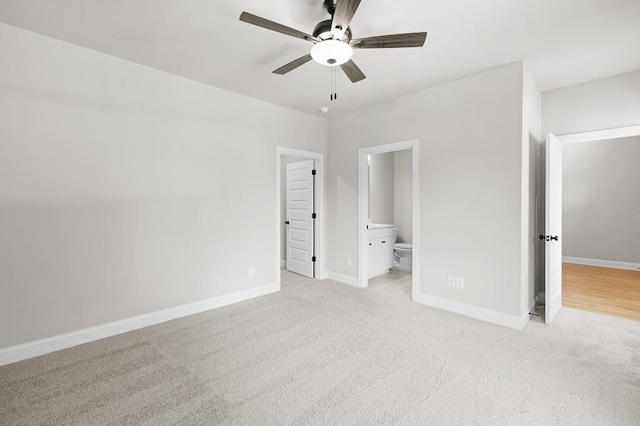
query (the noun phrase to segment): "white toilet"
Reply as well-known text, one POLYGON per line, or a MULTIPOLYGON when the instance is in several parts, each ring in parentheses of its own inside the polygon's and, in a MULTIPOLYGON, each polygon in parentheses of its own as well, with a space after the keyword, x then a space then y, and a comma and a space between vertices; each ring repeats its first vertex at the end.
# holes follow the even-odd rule
POLYGON ((400 243, 395 243, 394 246, 393 267, 403 270, 410 271, 412 270, 412 244, 400 243))

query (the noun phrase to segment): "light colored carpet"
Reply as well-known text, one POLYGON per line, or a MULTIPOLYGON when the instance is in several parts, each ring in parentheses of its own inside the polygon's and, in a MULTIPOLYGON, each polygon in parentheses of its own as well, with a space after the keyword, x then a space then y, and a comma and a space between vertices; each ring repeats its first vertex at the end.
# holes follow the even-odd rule
POLYGON ((410 276, 400 273, 374 280, 366 291, 330 281, 316 282, 284 272, 282 292, 0 368, 0 424, 244 424, 452 424, 555 424, 640 425, 640 323, 564 308, 551 327, 532 319, 522 333, 409 302, 410 276))

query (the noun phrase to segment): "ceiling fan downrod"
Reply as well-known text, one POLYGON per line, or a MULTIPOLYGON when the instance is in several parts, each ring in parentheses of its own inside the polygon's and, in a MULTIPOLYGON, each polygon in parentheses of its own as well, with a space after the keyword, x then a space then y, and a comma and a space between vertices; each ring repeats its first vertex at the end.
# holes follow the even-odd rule
POLYGON ((333 17, 335 10, 336 6, 335 5, 335 0, 324 0, 323 2, 323 6, 326 11, 333 17))

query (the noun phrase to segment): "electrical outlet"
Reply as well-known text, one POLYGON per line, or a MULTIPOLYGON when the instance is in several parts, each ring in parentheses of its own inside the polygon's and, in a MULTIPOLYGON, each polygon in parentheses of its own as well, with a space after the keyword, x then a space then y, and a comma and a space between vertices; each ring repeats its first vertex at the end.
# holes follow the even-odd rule
POLYGON ((457 278, 456 279, 456 288, 460 290, 464 290, 464 279, 459 277, 457 278))
POLYGON ((347 261, 347 266, 352 266, 352 259, 351 257, 347 257, 346 263, 347 261))
POLYGON ((253 278, 255 276, 255 272, 254 267, 249 267, 248 272, 248 276, 249 278, 253 278))
POLYGON ((448 286, 451 287, 455 288, 456 286, 456 278, 451 276, 449 276, 448 279, 448 286))

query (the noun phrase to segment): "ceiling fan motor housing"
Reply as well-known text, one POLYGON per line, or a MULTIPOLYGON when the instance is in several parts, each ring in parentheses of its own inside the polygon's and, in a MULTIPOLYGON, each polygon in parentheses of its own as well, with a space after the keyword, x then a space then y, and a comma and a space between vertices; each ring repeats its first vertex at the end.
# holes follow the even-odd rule
POLYGON ((350 26, 344 33, 344 36, 336 38, 332 32, 332 20, 330 19, 321 22, 316 25, 313 31, 312 35, 322 40, 326 40, 335 39, 348 42, 352 39, 352 34, 350 26))

